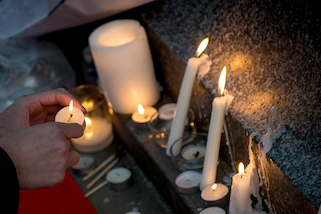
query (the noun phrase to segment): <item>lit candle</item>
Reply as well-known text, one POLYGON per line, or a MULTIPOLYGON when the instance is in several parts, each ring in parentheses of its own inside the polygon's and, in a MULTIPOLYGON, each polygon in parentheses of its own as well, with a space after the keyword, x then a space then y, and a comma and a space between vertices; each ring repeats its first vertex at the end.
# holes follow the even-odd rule
POLYGON ((223 94, 226 80, 226 66, 222 70, 219 80, 219 84, 218 86, 221 96, 214 98, 212 105, 212 112, 206 148, 206 152, 204 161, 203 172, 202 182, 200 188, 202 190, 207 186, 211 185, 211 184, 215 183, 217 170, 217 166, 219 154, 220 144, 225 114, 225 111, 227 99, 223 94))
POLYGON ((168 144, 166 150, 166 154, 171 157, 170 148, 172 151, 173 155, 178 155, 181 150, 181 143, 177 143, 171 148, 172 146, 174 142, 183 136, 186 118, 188 113, 190 101, 191 96, 193 87, 197 72, 202 61, 198 58, 203 52, 207 46, 209 39, 205 38, 200 44, 198 48, 196 53, 196 57, 194 57, 189 59, 187 65, 181 86, 174 118, 172 124, 169 137, 168 144))
POLYGON ((137 111, 134 112, 131 117, 134 122, 139 123, 148 123, 146 122, 150 121, 152 115, 154 115, 157 111, 154 107, 150 107, 150 106, 144 108, 140 103, 137 108, 137 111))
POLYGON ((239 165, 239 173, 233 176, 232 181, 231 194, 230 198, 229 211, 230 214, 243 214, 248 213, 249 210, 251 206, 250 193, 250 179, 244 172, 244 166, 242 162, 239 165))
POLYGON ((209 207, 210 206, 216 206, 225 207, 228 203, 228 196, 229 190, 227 186, 223 184, 217 183, 215 183, 215 184, 207 186, 201 193, 201 196, 204 201, 205 201, 205 205, 209 207))
POLYGON ((206 147, 201 145, 193 146, 195 145, 190 145, 182 149, 181 153, 183 158, 187 160, 193 160, 203 158, 205 155, 206 147))
POLYGON ((145 106, 152 106, 159 100, 160 94, 158 84, 156 80, 152 58, 145 29, 141 26, 139 22, 135 20, 114 20, 99 27, 92 32, 89 38, 89 42, 94 61, 102 86, 106 93, 106 97, 115 112, 123 114, 132 114, 140 103, 145 106))
POLYGON ((194 171, 186 171, 177 176, 176 180, 175 178, 175 183, 178 188, 179 192, 183 193, 184 194, 193 194, 197 192, 200 184, 202 175, 198 172, 194 171))
POLYGON ((76 123, 83 126, 84 124, 84 113, 79 109, 73 106, 73 100, 71 100, 69 106, 67 107, 65 107, 58 111, 58 112, 55 117, 55 122, 68 123, 76 123))
POLYGON ((85 117, 86 127, 82 136, 79 138, 72 139, 72 142, 74 146, 77 150, 81 152, 90 153, 100 151, 105 148, 109 146, 112 142, 114 138, 113 130, 112 125, 106 118, 100 117, 90 117, 92 118, 85 117))

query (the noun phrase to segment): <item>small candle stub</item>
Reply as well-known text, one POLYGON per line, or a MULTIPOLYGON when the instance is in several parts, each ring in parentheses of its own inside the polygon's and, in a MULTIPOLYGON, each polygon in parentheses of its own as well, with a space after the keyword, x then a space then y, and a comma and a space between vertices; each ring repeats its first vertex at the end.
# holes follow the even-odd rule
POLYGON ((209 207, 212 206, 217 206, 224 207, 228 204, 229 194, 229 190, 227 186, 223 184, 217 183, 216 183, 206 187, 201 193, 201 196, 202 198, 205 202, 205 206, 209 207))
POLYGON ((193 160, 203 158, 205 156, 206 148, 205 146, 201 145, 193 146, 195 145, 190 145, 184 148, 183 149, 181 153, 183 158, 187 160, 193 160))
POLYGON ((115 191, 121 191, 128 188, 130 186, 131 182, 131 171, 128 169, 123 167, 119 167, 111 170, 106 176, 107 181, 110 183, 110 188, 115 191))
POLYGON ((186 171, 178 175, 178 176, 175 181, 176 186, 177 186, 179 191, 184 194, 193 194, 197 192, 200 184, 202 175, 199 173, 195 171, 186 171))
POLYGON ((158 111, 159 115, 159 118, 165 120, 169 120, 173 119, 176 109, 176 103, 168 103, 170 104, 166 104, 160 107, 158 111))
POLYGON ((146 123, 151 120, 152 115, 153 115, 158 111, 153 107, 149 107, 151 106, 145 107, 144 107, 140 105, 138 107, 138 110, 133 113, 131 117, 133 121, 140 124, 142 123, 146 123))
POLYGON ((68 123, 76 123, 80 125, 84 125, 84 113, 79 109, 75 107, 73 107, 73 103, 71 99, 70 105, 67 107, 65 107, 58 111, 58 112, 55 117, 55 122, 68 123))
POLYGON ((80 155, 80 157, 79 161, 76 165, 71 167, 72 171, 76 174, 82 176, 89 173, 94 167, 94 157, 90 155, 80 155))
POLYGON ((201 211, 200 214, 226 214, 225 210, 221 209, 223 208, 217 207, 210 207, 208 208, 207 208, 201 211))

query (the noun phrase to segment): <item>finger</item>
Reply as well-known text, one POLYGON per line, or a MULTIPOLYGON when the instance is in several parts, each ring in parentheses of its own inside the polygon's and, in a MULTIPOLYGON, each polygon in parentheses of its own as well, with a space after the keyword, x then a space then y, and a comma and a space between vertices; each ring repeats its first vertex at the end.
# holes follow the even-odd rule
POLYGON ((82 106, 74 96, 70 94, 67 90, 61 88, 59 89, 53 90, 40 93, 28 96, 27 101, 30 105, 32 107, 39 106, 46 106, 55 105, 68 106, 71 100, 74 100, 74 106, 86 113, 86 109, 82 106))
POLYGON ((75 165, 79 162, 80 156, 78 152, 74 151, 71 151, 69 152, 70 156, 69 154, 69 159, 67 165, 67 167, 70 167, 75 165))
POLYGON ((84 129, 83 128, 81 125, 74 123, 70 124, 64 123, 57 123, 62 129, 64 133, 66 138, 68 139, 73 138, 78 138, 82 136, 83 134, 84 129))

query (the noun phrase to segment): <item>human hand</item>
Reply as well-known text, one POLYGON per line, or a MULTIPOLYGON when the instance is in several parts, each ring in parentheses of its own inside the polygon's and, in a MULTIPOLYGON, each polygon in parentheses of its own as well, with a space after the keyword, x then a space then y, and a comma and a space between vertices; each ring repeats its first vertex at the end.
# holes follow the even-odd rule
POLYGON ((82 106, 67 90, 62 88, 53 90, 31 95, 26 95, 19 98, 10 106, 0 114, 0 121, 2 121, 0 125, 0 138, 11 132, 34 125, 40 124, 45 122, 54 121, 54 117, 61 106, 68 106, 71 99, 75 100, 74 101, 74 106, 80 109, 85 113, 87 112, 82 106))
POLYGON ((17 172, 19 183, 21 189, 31 189, 56 186, 62 182, 64 178, 66 168, 75 165, 79 160, 79 154, 74 151, 69 151, 70 144, 69 139, 80 137, 83 133, 83 127, 77 124, 67 124, 61 123, 49 122, 18 130, 0 139, 0 146, 7 152, 15 166, 17 172))

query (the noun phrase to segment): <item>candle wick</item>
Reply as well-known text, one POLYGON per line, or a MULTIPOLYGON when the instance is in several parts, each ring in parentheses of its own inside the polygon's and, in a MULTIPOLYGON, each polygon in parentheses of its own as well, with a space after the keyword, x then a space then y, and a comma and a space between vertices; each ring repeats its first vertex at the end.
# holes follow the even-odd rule
POLYGON ((70 116, 68 120, 66 121, 69 122, 73 115, 74 114, 70 114, 70 116))
POLYGON ((199 155, 199 151, 197 151, 194 155, 194 156, 196 159, 199 155))

